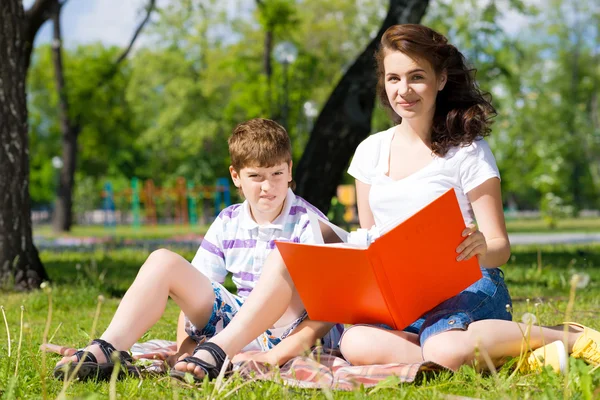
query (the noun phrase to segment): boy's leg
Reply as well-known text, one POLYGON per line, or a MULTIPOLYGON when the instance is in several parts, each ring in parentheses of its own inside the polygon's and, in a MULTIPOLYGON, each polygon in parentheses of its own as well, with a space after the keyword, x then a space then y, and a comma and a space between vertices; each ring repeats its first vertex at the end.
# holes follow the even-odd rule
MULTIPOLYGON (((265 262, 262 275, 255 288, 244 302, 243 306, 227 326, 210 340, 222 348, 230 358, 239 352, 249 343, 276 323, 289 309, 291 314, 301 315, 303 307, 290 276, 278 251, 274 249, 269 255, 265 262)), ((176 370, 191 372, 200 378, 205 375, 202 369, 191 363, 180 362, 174 366, 176 370)), ((216 362, 208 352, 201 350, 194 355, 198 358, 210 363, 216 362)))
MULTIPOLYGON (((186 260, 177 254, 167 250, 162 249, 153 252, 140 269, 136 278, 124 296, 106 331, 102 334, 101 339, 110 343, 118 350, 127 350, 153 325, 159 320, 165 309, 169 295, 176 302, 194 325, 199 326, 204 326, 210 317, 215 297, 210 280, 195 268, 186 260)), ((89 347, 91 353, 95 355, 99 363, 106 362, 105 357, 96 344, 89 347)), ((76 361, 76 357, 65 357, 57 365, 70 361, 76 361)))

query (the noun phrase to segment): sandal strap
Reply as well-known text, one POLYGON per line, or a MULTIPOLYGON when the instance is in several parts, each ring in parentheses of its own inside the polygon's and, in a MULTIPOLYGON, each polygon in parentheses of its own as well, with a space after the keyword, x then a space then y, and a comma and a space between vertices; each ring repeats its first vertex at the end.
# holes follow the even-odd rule
POLYGON ((194 350, 194 355, 197 351, 202 350, 206 351, 215 359, 215 366, 220 370, 224 363, 227 357, 227 355, 221 347, 212 342, 203 342, 196 346, 194 350))
POLYGON ((117 353, 120 360, 123 365, 127 365, 127 363, 132 363, 133 361, 132 357, 128 353, 124 351, 118 351, 113 345, 108 342, 101 339, 95 339, 90 343, 98 345, 100 349, 104 355, 106 359, 106 363, 113 363, 112 356, 113 353, 117 353))
POLYGON ((221 368, 220 369, 217 365, 213 365, 205 361, 193 356, 190 356, 178 361, 179 362, 184 362, 191 363, 201 368, 205 373, 210 380, 215 379, 219 376, 221 368))
MULTIPOLYGON (((177 362, 185 362, 194 364, 204 370, 209 379, 216 379, 219 375, 227 357, 226 353, 217 345, 211 342, 205 342, 196 346, 194 350, 194 354, 200 350, 206 351, 212 356, 215 361, 214 365, 196 357, 190 356, 180 360, 177 362)), ((226 372, 228 372, 232 367, 231 363, 229 363, 226 372)))
POLYGON ((91 362, 97 364, 97 359, 94 354, 88 351, 84 350, 77 350, 73 355, 78 358, 77 359, 77 363, 82 362, 91 362), (82 359, 82 358, 85 353, 85 358, 82 359))

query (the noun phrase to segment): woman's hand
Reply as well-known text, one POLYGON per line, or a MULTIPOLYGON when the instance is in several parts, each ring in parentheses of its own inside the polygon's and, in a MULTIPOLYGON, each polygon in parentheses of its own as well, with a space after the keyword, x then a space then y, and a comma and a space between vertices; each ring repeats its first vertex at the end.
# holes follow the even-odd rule
POLYGON ((485 256, 487 252, 487 243, 483 233, 480 232, 474 224, 470 224, 462 233, 462 237, 466 237, 461 244, 457 247, 456 252, 460 254, 456 258, 457 261, 468 260, 474 256, 485 256))

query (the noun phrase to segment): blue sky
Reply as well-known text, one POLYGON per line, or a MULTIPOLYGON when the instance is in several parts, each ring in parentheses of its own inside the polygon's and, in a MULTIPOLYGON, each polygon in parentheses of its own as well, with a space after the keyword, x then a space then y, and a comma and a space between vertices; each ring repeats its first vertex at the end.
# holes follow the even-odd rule
MULTIPOLYGON (((61 15, 62 31, 64 41, 67 46, 100 41, 108 45, 118 45, 123 46, 128 43, 135 29, 144 17, 144 5, 148 2, 144 0, 69 0, 64 7, 61 15)), ((52 34, 52 25, 47 22, 37 35, 35 44, 50 41, 52 34)), ((24 7, 28 8, 34 0, 24 0, 24 7)), ((158 0, 157 4, 162 5, 169 0, 158 0)))
MULTIPOLYGON (((68 46, 99 41, 109 45, 125 46, 129 41, 135 29, 144 17, 144 7, 148 0, 69 0, 64 7, 61 17, 64 44, 68 46)), ((519 29, 528 22, 527 18, 515 12, 509 12, 502 22, 504 29, 510 33, 517 34, 519 29)), ((36 44, 50 41, 52 33, 51 23, 46 23, 36 37, 36 44)), ((246 1, 234 0, 224 0, 230 2, 231 9, 236 9, 235 5, 246 1)), ((169 0, 157 0, 157 6, 164 6, 169 3, 169 0)), ((23 0, 24 7, 28 8, 35 0, 23 0)), ((539 4, 541 0, 525 0, 531 4, 539 4)), ((143 44, 144 40, 143 34, 138 40, 137 46, 143 44)), ((491 0, 478 0, 482 3, 486 3, 491 0)), ((441 1, 452 1, 450 0, 437 0, 441 1)), ((435 0, 431 0, 434 5, 435 0)))

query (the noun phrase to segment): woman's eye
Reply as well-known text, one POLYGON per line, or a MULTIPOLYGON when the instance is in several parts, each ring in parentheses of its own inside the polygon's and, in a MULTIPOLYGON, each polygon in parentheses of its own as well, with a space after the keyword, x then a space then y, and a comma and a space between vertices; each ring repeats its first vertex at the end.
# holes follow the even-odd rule
POLYGON ((425 78, 421 75, 414 75, 413 78, 413 80, 420 80, 425 78))

